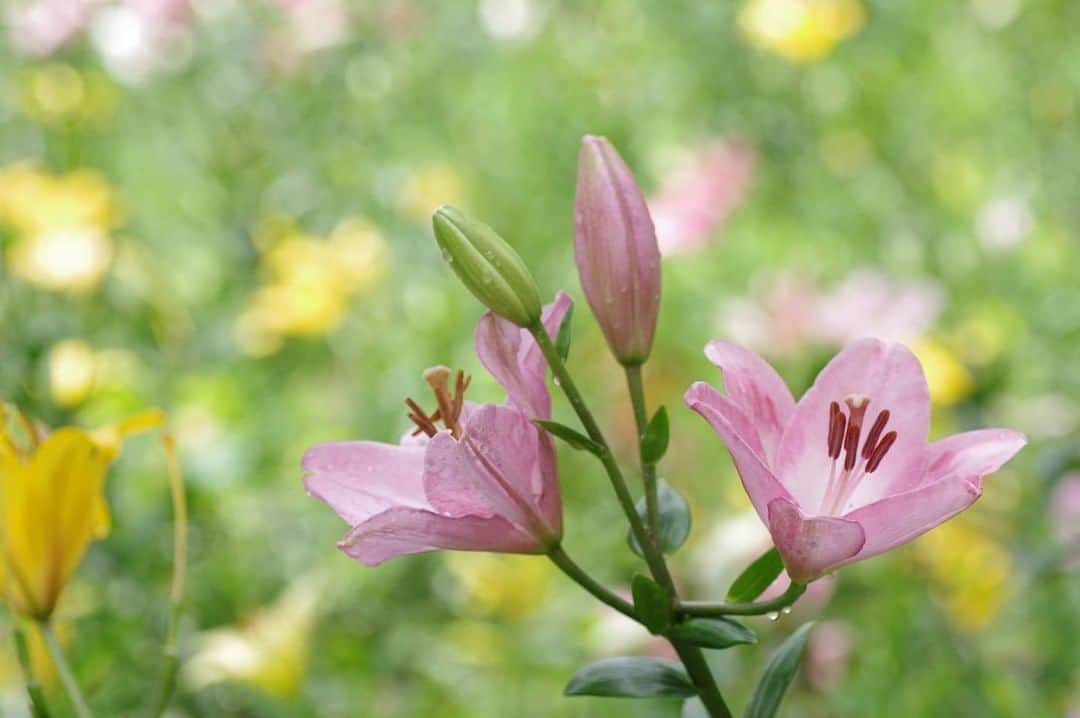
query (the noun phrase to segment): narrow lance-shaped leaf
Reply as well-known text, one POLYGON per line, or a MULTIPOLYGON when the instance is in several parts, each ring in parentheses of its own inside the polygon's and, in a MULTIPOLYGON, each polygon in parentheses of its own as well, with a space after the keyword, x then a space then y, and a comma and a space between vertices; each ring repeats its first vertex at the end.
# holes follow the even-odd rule
POLYGON ((662 459, 668 447, 669 441, 669 422, 666 408, 662 406, 657 411, 649 422, 641 439, 641 455, 644 462, 650 464, 656 464, 662 459))
MULTIPOLYGON (((660 512, 660 525, 658 529, 658 537, 661 550, 668 555, 682 546, 688 537, 691 529, 691 515, 689 505, 685 498, 662 479, 658 481, 658 500, 660 512)), ((644 556, 641 548, 632 532, 627 531, 627 540, 631 550, 639 556, 644 556)), ((636 503, 637 512, 645 522, 647 510, 645 502, 643 498, 636 503)))
POLYGON ((682 697, 695 695, 696 691, 685 671, 680 665, 672 661, 643 657, 619 657, 600 660, 589 664, 577 671, 567 684, 564 693, 569 696, 583 695, 638 698, 667 697, 682 697))
POLYGON ((728 601, 741 603, 752 601, 759 597, 776 579, 784 568, 781 557, 775 548, 771 548, 747 567, 735 580, 729 589, 727 596, 728 601))
POLYGON ((645 627, 653 634, 663 633, 669 626, 671 616, 668 597, 663 588, 650 578, 641 574, 635 574, 632 580, 631 587, 635 611, 645 627))
POLYGON ((557 353, 561 360, 565 363, 568 357, 572 340, 572 322, 574 311, 574 305, 571 303, 558 329, 555 345, 557 353))
POLYGON ((575 430, 558 422, 533 418, 532 423, 540 427, 557 438, 565 442, 574 449, 585 450, 598 455, 603 452, 603 447, 586 436, 575 430))
POLYGON ((686 621, 673 625, 666 634, 672 638, 692 643, 701 647, 715 649, 722 649, 741 644, 750 644, 758 642, 756 636, 752 630, 734 620, 727 618, 692 618, 686 621))
POLYGON ((776 713, 786 689, 794 677, 805 648, 809 632, 813 625, 812 622, 803 625, 784 641, 770 660, 755 690, 743 718, 772 718, 776 713))

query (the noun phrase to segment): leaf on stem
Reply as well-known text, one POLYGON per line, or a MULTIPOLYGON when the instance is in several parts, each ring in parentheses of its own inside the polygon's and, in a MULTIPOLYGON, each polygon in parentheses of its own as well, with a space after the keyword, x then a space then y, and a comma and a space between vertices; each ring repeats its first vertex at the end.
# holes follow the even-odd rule
POLYGON ((667 635, 673 639, 685 641, 704 648, 717 649, 722 649, 741 644, 752 644, 757 642, 757 638, 754 632, 738 622, 728 618, 693 618, 676 624, 670 628, 667 635))
POLYGON ((803 625, 785 640, 770 660, 756 688, 743 718, 772 718, 776 713, 785 691, 794 677, 805 648, 809 632, 814 623, 810 622, 803 625))
MULTIPOLYGON (((685 498, 662 479, 657 482, 660 523, 657 532, 661 551, 666 554, 672 553, 682 546, 688 537, 691 529, 691 515, 689 505, 685 498)), ((627 540, 631 550, 639 556, 644 556, 641 548, 632 532, 627 531, 627 540)), ((636 510, 645 522, 647 512, 645 500, 643 498, 636 503, 636 510)))
POLYGON ((669 599, 663 588, 650 578, 642 574, 635 574, 632 580, 631 587, 635 611, 644 626, 653 634, 662 634, 670 624, 671 616, 669 599))
POLYGON ((727 599, 732 602, 740 603, 751 602, 757 598, 773 583, 783 570, 784 566, 781 558, 776 548, 771 548, 748 566, 733 582, 727 594, 727 599))
POLYGON ((669 424, 668 415, 665 407, 661 406, 656 412, 648 424, 641 439, 641 456, 643 461, 648 464, 657 464, 663 457, 667 450, 669 442, 669 424))
POLYGON ((564 363, 567 361, 570 349, 572 338, 572 322, 574 311, 574 305, 570 304, 568 309, 559 327, 556 338, 555 345, 560 360, 564 363))
POLYGON ((599 456, 605 450, 598 443, 577 431, 558 422, 547 420, 533 419, 532 423, 542 428, 552 435, 566 443, 573 448, 579 450, 584 450, 599 456))
POLYGON ((683 668, 678 664, 672 661, 643 657, 617 657, 600 660, 589 664, 578 670, 570 680, 564 690, 564 694, 570 696, 582 695, 637 698, 666 697, 682 697, 696 695, 696 690, 683 668))
POLYGON ((710 718, 710 717, 700 698, 695 696, 684 701, 681 713, 681 718, 710 718))

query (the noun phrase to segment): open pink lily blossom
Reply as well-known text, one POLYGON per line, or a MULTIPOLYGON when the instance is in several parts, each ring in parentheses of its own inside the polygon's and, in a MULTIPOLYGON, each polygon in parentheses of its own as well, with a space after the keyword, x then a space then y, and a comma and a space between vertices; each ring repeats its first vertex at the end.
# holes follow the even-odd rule
POLYGON ((848 345, 822 371, 798 404, 781 378, 759 355, 735 345, 717 341, 706 346, 706 357, 723 370, 724 395, 704 382, 696 382, 685 395, 686 403, 710 423, 727 446, 755 510, 767 527, 793 581, 806 583, 844 565, 880 554, 919 536, 969 507, 981 495, 983 479, 1013 457, 1027 442, 1021 433, 1004 429, 972 430, 929 443, 930 397, 920 363, 904 345, 863 338, 848 345))
MULTIPOLYGON (((437 409, 430 415, 411 399, 406 401, 416 429, 398 445, 361 441, 320 444, 310 449, 302 459, 307 491, 333 508, 352 528, 338 545, 347 555, 371 567, 396 556, 440 549, 543 554, 562 538, 562 514, 554 445, 547 434, 530 423, 532 418, 550 419, 550 403, 544 358, 530 333, 489 312, 479 320, 475 344, 481 361, 508 394, 504 405, 476 405, 463 401, 469 378, 459 371, 454 378, 447 367, 430 368, 424 375, 435 394, 437 409)), ((556 332, 572 301, 562 291, 543 312, 543 321, 550 334, 556 332)))

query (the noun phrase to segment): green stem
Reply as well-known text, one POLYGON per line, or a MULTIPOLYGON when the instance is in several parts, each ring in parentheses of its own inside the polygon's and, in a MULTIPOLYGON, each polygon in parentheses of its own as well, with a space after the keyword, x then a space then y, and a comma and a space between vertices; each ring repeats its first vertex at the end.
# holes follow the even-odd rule
POLYGON ((169 601, 169 612, 162 649, 162 667, 158 683, 157 695, 150 716, 158 718, 165 713, 174 691, 179 664, 176 642, 183 601, 187 559, 187 508, 182 475, 174 440, 170 434, 163 434, 162 442, 166 460, 174 522, 173 572, 169 601))
POLYGON ((711 718, 732 718, 732 714, 716 684, 711 671, 700 648, 691 644, 680 641, 671 642, 685 667, 688 674, 698 691, 698 695, 711 718))
POLYGON ((700 616, 751 615, 759 615, 779 611, 792 605, 806 590, 806 584, 792 583, 784 594, 771 600, 754 603, 729 603, 698 601, 679 601, 676 606, 677 612, 687 615, 700 616))
POLYGON ((654 542, 650 540, 644 524, 637 512, 634 501, 606 440, 560 357, 545 328, 539 323, 530 329, 559 384, 590 438, 602 447, 602 451, 598 454, 633 533, 641 546, 651 573, 661 585, 670 585, 672 581, 664 559, 654 542))
MULTIPOLYGON (((629 393, 637 428, 639 454, 646 498, 647 527, 654 551, 661 552, 656 537, 660 524, 655 463, 646 460, 642 448, 642 442, 647 430, 648 413, 640 365, 630 365, 625 367, 629 393)), ((672 645, 678 654, 698 692, 701 701, 712 718, 731 718, 731 713, 718 687, 701 649, 693 644, 672 640, 672 645)), ((670 598, 673 608, 678 602, 677 590, 668 572, 666 580, 656 577, 670 598)))
POLYGON ((50 718, 50 714, 43 694, 41 685, 33 674, 28 649, 25 632, 19 622, 19 618, 12 613, 11 618, 17 656, 26 681, 26 689, 30 704, 33 718, 50 718))
POLYGON ((641 368, 640 364, 624 366, 638 434, 639 453, 641 462, 646 510, 646 528, 649 538, 658 551, 660 551, 657 540, 660 524, 660 519, 656 469, 655 464, 646 461, 644 455, 640 455, 642 442, 647 429, 648 423, 641 368))
POLYGON ((548 557, 557 566, 571 579, 599 600, 619 612, 636 621, 639 620, 632 605, 618 596, 589 575, 568 556, 560 544, 556 544, 548 551, 548 557))
POLYGON ((78 718, 91 718, 92 714, 84 698, 72 673, 61 646, 48 620, 42 620, 38 624, 63 685, 69 697, 78 718))

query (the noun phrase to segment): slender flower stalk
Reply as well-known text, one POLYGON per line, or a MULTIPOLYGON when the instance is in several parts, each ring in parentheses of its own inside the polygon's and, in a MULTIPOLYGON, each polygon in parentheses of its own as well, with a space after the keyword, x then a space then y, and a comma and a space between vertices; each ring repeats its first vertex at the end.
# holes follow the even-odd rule
POLYGON ((763 615, 780 611, 793 605, 806 591, 806 585, 792 582, 784 593, 770 600, 750 603, 731 603, 700 601, 679 601, 676 606, 677 612, 685 615, 700 616, 763 615))
POLYGON ((62 648, 48 620, 42 620, 38 624, 61 681, 67 693, 78 718, 92 718, 92 714, 73 675, 62 648))
POLYGON ((187 561, 187 509, 182 472, 176 450, 175 440, 171 434, 163 434, 162 439, 163 449, 165 453, 174 521, 174 543, 173 572, 169 600, 169 612, 164 643, 162 648, 163 662, 157 694, 151 714, 155 718, 164 715, 175 689, 176 677, 179 664, 176 641, 183 601, 187 561))
POLYGON ((562 389, 590 438, 602 447, 602 451, 597 455, 604 467, 632 531, 641 546, 650 571, 661 585, 671 582, 670 574, 662 555, 654 542, 649 540, 645 525, 638 514, 633 500, 621 471, 600 428, 558 353, 546 330, 542 327, 532 327, 531 331, 562 389))
MULTIPOLYGON (((663 558, 656 538, 660 522, 655 464, 645 458, 643 444, 648 422, 648 413, 640 365, 626 366, 627 383, 637 429, 637 439, 645 490, 647 513, 647 532, 653 548, 663 558)), ((694 644, 672 639, 671 643, 687 670, 689 676, 696 687, 703 704, 712 718, 731 718, 731 713, 717 685, 701 649, 694 644)), ((677 590, 665 564, 664 576, 656 578, 675 606, 678 602, 677 590)))
MULTIPOLYGON (((654 464, 645 460, 645 456, 641 453, 642 471, 646 509, 646 527, 650 540, 659 547, 657 543, 657 536, 659 532, 660 520, 656 468, 654 464)), ((646 430, 648 420, 646 410, 641 368, 639 364, 625 367, 625 371, 638 434, 639 454, 641 450, 641 440, 646 430)))
POLYGON ((25 632, 17 617, 11 616, 12 630, 16 652, 25 681, 27 696, 29 700, 32 714, 34 718, 50 718, 50 713, 43 693, 41 684, 33 673, 27 644, 25 632))
POLYGON ((549 559, 572 580, 577 583, 596 598, 610 607, 635 621, 639 619, 632 605, 601 584, 574 562, 566 553, 560 543, 551 548, 548 554, 549 559))

